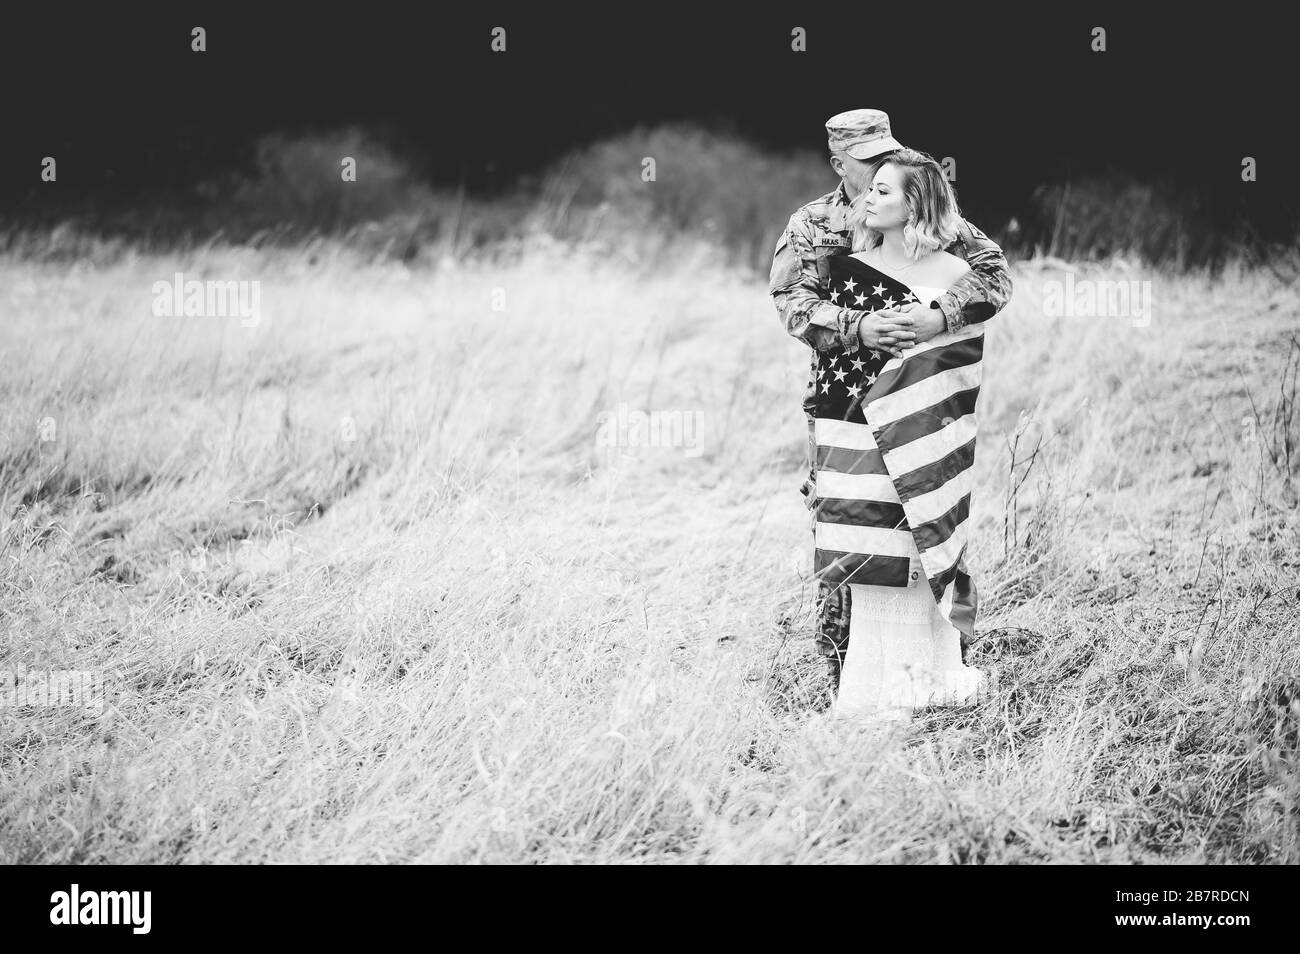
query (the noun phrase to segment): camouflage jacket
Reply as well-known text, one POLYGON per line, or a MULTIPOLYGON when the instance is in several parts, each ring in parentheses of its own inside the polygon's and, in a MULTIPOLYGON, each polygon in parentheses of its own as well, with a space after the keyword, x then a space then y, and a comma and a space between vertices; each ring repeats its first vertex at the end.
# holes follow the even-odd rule
MULTIPOLYGON (((851 236, 847 221, 849 201, 842 181, 837 189, 800 208, 791 217, 776 244, 768 289, 789 333, 819 352, 840 347, 851 353, 859 349, 858 324, 864 313, 831 303, 827 291, 830 258, 851 252, 851 236)), ((987 319, 1005 307, 1012 289, 1006 260, 1000 247, 970 223, 963 221, 957 240, 946 250, 965 259, 971 268, 936 301, 950 332, 968 323, 987 319)), ((803 401, 806 409, 815 398, 815 369, 803 401)))

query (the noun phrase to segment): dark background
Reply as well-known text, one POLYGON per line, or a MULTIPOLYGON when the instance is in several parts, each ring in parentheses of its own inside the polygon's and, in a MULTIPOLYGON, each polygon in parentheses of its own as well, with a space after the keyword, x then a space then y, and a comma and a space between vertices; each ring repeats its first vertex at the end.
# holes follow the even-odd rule
POLYGON ((685 118, 744 134, 769 147, 823 147, 825 118, 843 109, 869 105, 890 111, 898 139, 937 155, 957 158, 963 206, 1009 214, 1033 187, 1086 175, 1124 174, 1182 189, 1216 221, 1245 219, 1275 239, 1294 236, 1297 201, 1293 164, 1295 67, 1288 28, 1254 8, 1089 4, 1076 7, 851 3, 760 12, 748 5, 621 5, 559 11, 534 5, 474 4, 465 9, 367 3, 353 6, 247 7, 184 4, 7 12, 0 47, 7 129, 0 157, 0 212, 35 220, 117 204, 161 201, 210 172, 244 164, 257 134, 365 123, 406 144, 431 182, 489 195, 579 144, 642 124, 685 118), (44 155, 58 158, 59 181, 52 187, 38 181, 44 155), (499 24, 508 30, 508 52, 490 52, 490 29, 499 24), (208 52, 190 52, 190 27, 207 27, 208 52), (1259 182, 1240 182, 1241 157, 1258 159, 1259 182), (790 28, 807 28, 809 53, 790 51, 790 28), (1108 51, 1090 51, 1093 26, 1107 28, 1108 51))

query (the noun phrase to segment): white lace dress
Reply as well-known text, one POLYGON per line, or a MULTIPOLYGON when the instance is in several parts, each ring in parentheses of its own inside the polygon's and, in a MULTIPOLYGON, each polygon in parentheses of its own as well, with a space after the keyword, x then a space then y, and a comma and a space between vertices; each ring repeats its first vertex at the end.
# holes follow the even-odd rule
MULTIPOLYGON (((921 570, 918 553, 913 542, 912 566, 914 581, 909 587, 850 584, 848 649, 843 663, 834 714, 847 717, 870 716, 885 719, 906 718, 914 708, 929 705, 958 705, 975 700, 984 683, 984 672, 961 663, 960 633, 943 617, 921 570)), ((916 285, 911 289, 923 302, 943 293, 945 289, 916 285)))

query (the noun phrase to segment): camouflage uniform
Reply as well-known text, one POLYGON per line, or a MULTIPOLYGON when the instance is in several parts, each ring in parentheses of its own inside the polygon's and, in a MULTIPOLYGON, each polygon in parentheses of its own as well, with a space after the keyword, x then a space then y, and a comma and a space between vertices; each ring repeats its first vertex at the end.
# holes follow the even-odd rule
MULTIPOLYGON (((851 354, 859 349, 858 324, 865 313, 836 305, 829 301, 827 284, 831 257, 851 253, 851 235, 847 220, 849 201, 843 181, 835 190, 798 209, 791 217, 776 244, 768 289, 789 333, 819 352, 842 347, 851 354)), ((965 259, 971 269, 930 305, 942 311, 949 332, 971 322, 982 321, 999 312, 1010 297, 1011 284, 1003 251, 975 227, 963 221, 957 240, 946 251, 965 259)), ((842 660, 848 642, 849 594, 847 587, 832 588, 819 583, 817 649, 821 654, 842 660)), ((808 423, 808 477, 801 490, 811 511, 815 498, 815 452, 812 411, 815 406, 817 355, 813 353, 810 377, 802 402, 808 423)))

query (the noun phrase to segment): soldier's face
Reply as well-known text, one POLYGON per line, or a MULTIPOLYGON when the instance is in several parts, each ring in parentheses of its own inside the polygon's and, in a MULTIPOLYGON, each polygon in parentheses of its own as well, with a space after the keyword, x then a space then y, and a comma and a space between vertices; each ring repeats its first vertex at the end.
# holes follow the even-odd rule
POLYGON ((901 169, 894 165, 885 162, 878 170, 862 197, 862 207, 864 211, 864 226, 881 231, 900 227, 908 221, 908 210, 903 185, 901 169))
POLYGON ((850 200, 870 187, 872 178, 884 157, 878 157, 867 160, 858 160, 844 153, 837 153, 832 155, 830 162, 835 171, 844 179, 846 192, 850 200))

